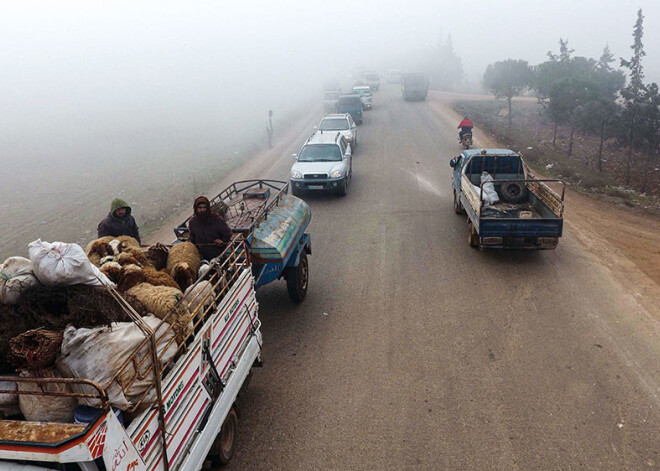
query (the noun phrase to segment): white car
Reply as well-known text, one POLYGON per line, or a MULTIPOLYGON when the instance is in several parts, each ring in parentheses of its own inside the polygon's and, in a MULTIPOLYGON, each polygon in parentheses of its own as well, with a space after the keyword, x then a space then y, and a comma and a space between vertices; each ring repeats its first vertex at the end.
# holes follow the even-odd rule
POLYGON ((329 114, 324 117, 315 129, 324 133, 326 132, 339 131, 346 140, 351 145, 351 149, 355 149, 357 142, 357 126, 350 114, 346 113, 341 114, 329 114))
POLYGON ((365 109, 372 109, 372 96, 371 87, 364 85, 366 86, 354 86, 351 93, 359 95, 365 109))
POLYGON ((335 192, 343 196, 347 194, 350 181, 352 177, 352 163, 351 146, 346 141, 340 132, 323 132, 318 131, 307 140, 298 154, 292 155, 297 161, 291 169, 290 180, 291 193, 295 196, 300 196, 303 192, 320 191, 328 191, 335 192))

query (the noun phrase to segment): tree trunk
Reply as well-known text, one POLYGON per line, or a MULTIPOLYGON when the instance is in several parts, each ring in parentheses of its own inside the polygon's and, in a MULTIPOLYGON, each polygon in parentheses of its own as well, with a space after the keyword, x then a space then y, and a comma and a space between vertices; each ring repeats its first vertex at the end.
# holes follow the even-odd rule
POLYGON ((557 134, 558 124, 556 121, 554 124, 553 142, 552 140, 553 149, 554 148, 556 148, 556 138, 557 134))
POLYGON ((645 193, 646 192, 648 177, 650 171, 651 157, 651 151, 652 145, 653 144, 649 143, 646 153, 646 158, 644 174, 643 180, 642 182, 641 193, 645 193))
POLYGON ((568 149, 567 153, 567 157, 571 157, 572 155, 573 147, 574 127, 575 126, 571 126, 569 141, 568 149))
POLYGON ((629 185, 630 181, 630 176, 632 156, 633 149, 634 131, 635 117, 634 112, 631 118, 629 137, 629 150, 627 155, 626 170, 626 185, 629 185))
POLYGON ((598 155, 598 171, 602 173, 602 153, 604 141, 604 139, 605 119, 601 119, 600 134, 600 141, 598 155))
POLYGON ((510 95, 508 98, 508 111, 509 125, 512 125, 512 98, 510 95))

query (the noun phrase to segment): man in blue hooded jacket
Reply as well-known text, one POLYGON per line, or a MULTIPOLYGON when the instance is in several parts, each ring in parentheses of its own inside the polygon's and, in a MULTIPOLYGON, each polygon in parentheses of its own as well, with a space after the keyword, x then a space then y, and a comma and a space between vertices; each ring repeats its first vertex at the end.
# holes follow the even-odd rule
POLYGON ((138 227, 131 213, 131 207, 122 199, 116 198, 112 200, 111 209, 107 216, 100 222, 97 228, 98 233, 98 237, 127 235, 134 238, 141 243, 138 227))

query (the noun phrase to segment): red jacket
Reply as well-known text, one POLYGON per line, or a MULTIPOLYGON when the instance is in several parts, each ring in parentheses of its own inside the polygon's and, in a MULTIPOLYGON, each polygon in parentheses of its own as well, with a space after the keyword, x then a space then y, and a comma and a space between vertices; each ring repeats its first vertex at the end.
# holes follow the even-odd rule
POLYGON ((458 125, 457 129, 459 129, 463 127, 474 127, 473 123, 467 118, 466 118, 461 121, 462 122, 458 125))

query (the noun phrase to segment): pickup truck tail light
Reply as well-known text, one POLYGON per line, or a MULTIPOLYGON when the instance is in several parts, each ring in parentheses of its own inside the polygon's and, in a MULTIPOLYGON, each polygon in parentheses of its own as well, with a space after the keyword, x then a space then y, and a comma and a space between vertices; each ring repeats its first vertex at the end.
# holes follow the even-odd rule
POLYGON ((498 245, 502 244, 504 238, 500 237, 483 237, 480 242, 484 245, 498 245))

